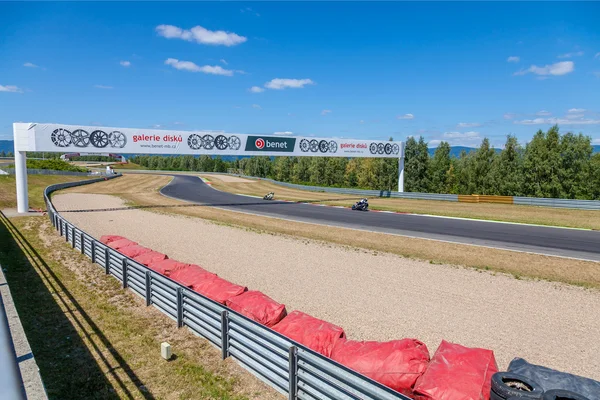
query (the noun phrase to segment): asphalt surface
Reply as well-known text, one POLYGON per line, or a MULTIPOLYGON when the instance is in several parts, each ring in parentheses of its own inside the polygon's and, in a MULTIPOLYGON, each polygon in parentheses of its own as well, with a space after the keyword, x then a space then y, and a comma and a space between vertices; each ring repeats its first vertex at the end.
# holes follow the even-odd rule
POLYGON ((219 191, 208 186, 200 178, 192 176, 174 175, 172 181, 160 191, 163 195, 190 202, 236 211, 305 222, 415 237, 497 248, 596 261, 600 261, 600 231, 594 231, 505 223, 500 223, 407 214, 353 211, 347 208, 319 207, 314 204, 305 204, 266 200, 219 191))

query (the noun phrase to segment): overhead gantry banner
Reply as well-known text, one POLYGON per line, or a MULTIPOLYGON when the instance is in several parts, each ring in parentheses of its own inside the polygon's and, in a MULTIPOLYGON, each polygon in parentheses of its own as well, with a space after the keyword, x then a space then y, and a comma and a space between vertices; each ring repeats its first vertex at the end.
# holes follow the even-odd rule
POLYGON ((404 146, 402 142, 290 136, 233 134, 208 131, 184 131, 106 127, 37 123, 14 123, 15 151, 101 153, 112 152, 123 154, 155 154, 265 156, 311 156, 334 157, 404 158, 404 146))

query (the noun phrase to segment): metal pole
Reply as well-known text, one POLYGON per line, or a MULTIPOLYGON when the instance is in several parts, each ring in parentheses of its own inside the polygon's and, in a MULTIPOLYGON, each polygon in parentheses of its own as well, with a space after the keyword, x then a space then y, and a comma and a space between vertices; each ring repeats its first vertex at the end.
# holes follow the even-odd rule
POLYGON ((229 355, 228 346, 229 348, 228 321, 228 311, 224 310, 221 314, 221 328, 222 350, 222 360, 226 359, 229 355))
POLYGON ((25 213, 29 211, 28 198, 27 168, 26 163, 26 152, 22 151, 15 151, 15 169, 16 183, 17 205, 17 213, 25 213))
POLYGON ((398 192, 404 192, 404 156, 402 155, 398 160, 398 169, 399 173, 398 188, 398 192))
POLYGON ((84 242, 84 234, 82 231, 80 234, 80 246, 81 254, 85 254, 84 249, 85 249, 84 242))
POLYGON ((0 298, 0 376, 0 388, 1 398, 18 400, 25 399, 23 382, 16 357, 14 346, 7 317, 5 311, 4 304, 0 295, 0 298))
POLYGON ((146 271, 145 277, 145 281, 146 287, 145 286, 146 300, 146 306, 150 306, 152 304, 151 301, 151 273, 150 271, 146 271))
POLYGON ((288 399, 293 400, 297 399, 297 349, 294 345, 289 348, 289 386, 288 399))
POLYGON ((109 249, 107 246, 105 249, 105 274, 108 275, 109 275, 110 271, 110 258, 109 249))
POLYGON ((180 286, 177 289, 177 327, 180 328, 184 326, 183 321, 183 306, 184 308, 183 299, 183 290, 180 286))
POLYGON ((94 263, 96 262, 95 247, 95 241, 93 238, 91 241, 91 262, 94 263))
POLYGON ((128 287, 127 282, 127 269, 128 265, 127 258, 124 257, 122 261, 122 280, 123 278, 122 284, 122 288, 125 289, 128 287))

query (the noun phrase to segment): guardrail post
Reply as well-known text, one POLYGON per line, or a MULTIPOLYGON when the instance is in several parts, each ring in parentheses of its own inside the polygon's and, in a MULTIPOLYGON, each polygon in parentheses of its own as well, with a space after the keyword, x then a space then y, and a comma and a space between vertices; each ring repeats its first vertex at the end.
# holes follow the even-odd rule
POLYGON ((63 229, 62 220, 59 220, 59 228, 60 234, 62 237, 63 233, 63 229))
POLYGON ((297 349, 294 345, 289 348, 289 391, 288 400, 297 400, 297 349))
POLYGON ((105 274, 109 276, 110 270, 109 271, 110 266, 110 258, 109 249, 107 246, 105 249, 105 274))
POLYGON ((73 225, 71 229, 71 234, 72 248, 75 249, 76 245, 75 232, 75 228, 73 225))
POLYGON ((221 332, 222 344, 221 342, 222 348, 222 360, 226 359, 229 355, 228 346, 229 348, 228 319, 228 311, 224 310, 221 314, 221 332))
POLYGON ((82 231, 80 234, 80 242, 81 250, 81 254, 82 254, 86 253, 84 251, 85 248, 84 243, 84 234, 82 231))
POLYGON ((179 328, 183 327, 183 305, 184 307, 183 300, 183 290, 180 286, 177 289, 177 327, 179 328))
POLYGON ((91 261, 92 263, 96 263, 95 244, 95 239, 92 238, 91 241, 91 261))
POLYGON ((127 288, 127 268, 128 264, 127 259, 125 256, 122 261, 122 280, 123 278, 122 284, 122 288, 125 289, 127 288))
POLYGON ((145 295, 146 302, 146 306, 150 306, 151 304, 151 273, 148 269, 145 274, 145 282, 146 288, 145 286, 145 291, 146 297, 145 295))

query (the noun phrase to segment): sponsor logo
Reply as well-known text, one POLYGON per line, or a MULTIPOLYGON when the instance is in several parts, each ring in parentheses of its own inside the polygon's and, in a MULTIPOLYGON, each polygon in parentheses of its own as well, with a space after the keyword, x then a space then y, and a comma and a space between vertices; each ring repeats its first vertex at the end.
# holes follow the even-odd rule
POLYGON ((296 140, 295 138, 264 137, 249 136, 246 143, 245 151, 249 151, 282 152, 293 152, 296 140))

